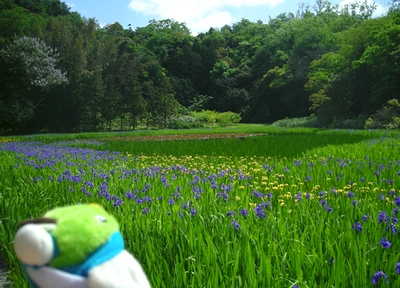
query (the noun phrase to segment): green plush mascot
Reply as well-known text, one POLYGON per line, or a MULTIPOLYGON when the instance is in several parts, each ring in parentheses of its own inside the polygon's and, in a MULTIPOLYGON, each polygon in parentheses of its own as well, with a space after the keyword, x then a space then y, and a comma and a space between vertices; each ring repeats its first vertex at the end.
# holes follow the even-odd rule
POLYGON ((64 288, 91 288, 114 287, 118 288, 129 287, 148 288, 150 284, 139 262, 129 253, 124 248, 124 243, 116 219, 99 206, 95 204, 80 204, 76 205, 57 208, 46 213, 43 217, 22 222, 20 227, 15 236, 14 243, 14 249, 17 256, 21 261, 32 287, 47 288, 53 287, 64 288))

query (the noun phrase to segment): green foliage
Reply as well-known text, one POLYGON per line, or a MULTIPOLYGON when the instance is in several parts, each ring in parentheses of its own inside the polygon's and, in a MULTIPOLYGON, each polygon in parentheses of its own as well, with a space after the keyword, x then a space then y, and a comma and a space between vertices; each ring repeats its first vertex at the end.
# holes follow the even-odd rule
POLYGON ((195 96, 191 103, 191 104, 188 108, 189 111, 194 111, 198 112, 204 110, 204 109, 208 104, 209 101, 212 100, 213 97, 212 96, 204 95, 199 95, 195 96))
POLYGON ((396 59, 396 48, 400 44, 398 34, 399 26, 395 16, 366 20, 358 25, 342 32, 338 37, 338 51, 325 53, 321 58, 311 63, 311 71, 306 87, 311 93, 310 100, 312 104, 311 108, 315 111, 320 118, 324 118, 326 122, 341 125, 348 119, 362 118, 363 115, 370 115, 375 112, 378 107, 382 107, 388 100, 398 96, 399 83, 395 79, 399 76, 398 63, 396 59))
POLYGON ((204 123, 211 124, 211 125, 217 122, 217 112, 209 110, 203 110, 200 112, 194 112, 192 113, 193 117, 199 121, 204 123))
POLYGON ((222 126, 227 126, 239 123, 241 121, 241 117, 240 114, 227 111, 229 112, 223 112, 218 115, 217 122, 222 126))
POLYGON ((357 118, 353 119, 333 119, 333 121, 329 127, 330 128, 334 128, 353 129, 362 129, 365 127, 365 123, 366 119, 365 115, 360 114, 357 118))
POLYGON ((384 128, 391 129, 400 129, 399 123, 400 115, 400 105, 397 99, 391 99, 380 109, 376 111, 376 113, 366 120, 365 125, 365 129, 380 129, 384 128))

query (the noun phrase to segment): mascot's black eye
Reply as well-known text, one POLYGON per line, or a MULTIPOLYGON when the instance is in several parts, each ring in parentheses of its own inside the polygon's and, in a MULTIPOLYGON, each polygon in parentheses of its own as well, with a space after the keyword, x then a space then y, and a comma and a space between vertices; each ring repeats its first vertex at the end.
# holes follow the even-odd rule
POLYGON ((107 222, 107 220, 104 216, 100 215, 96 215, 95 217, 97 221, 102 222, 107 222))

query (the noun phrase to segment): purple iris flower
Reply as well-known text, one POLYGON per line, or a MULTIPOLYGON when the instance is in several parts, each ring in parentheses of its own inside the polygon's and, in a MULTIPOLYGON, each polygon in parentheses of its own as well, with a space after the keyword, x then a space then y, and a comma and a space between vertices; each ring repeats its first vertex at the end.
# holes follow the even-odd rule
POLYGON ((362 217, 362 221, 364 221, 364 222, 368 220, 369 216, 366 214, 362 217))
POLYGON ((396 266, 396 273, 399 274, 400 274, 400 260, 398 263, 397 262, 395 268, 396 266))
POLYGON ((386 222, 388 221, 388 217, 386 211, 381 211, 378 215, 378 223, 382 223, 383 221, 386 222))
POLYGON ((238 230, 240 229, 240 225, 239 224, 236 220, 235 218, 231 223, 231 225, 233 225, 237 231, 238 230))
POLYGON ((380 242, 383 248, 386 249, 390 248, 392 244, 385 238, 383 236, 380 242))
POLYGON ((235 217, 236 215, 236 213, 230 210, 231 211, 227 211, 229 212, 225 215, 228 217, 231 216, 235 217))
POLYGON ((353 226, 352 224, 352 230, 354 231, 355 229, 359 231, 360 232, 362 232, 362 226, 360 222, 356 222, 353 226))
POLYGON ((389 228, 391 229, 393 234, 396 234, 398 231, 397 227, 392 223, 389 228))
POLYGON ((383 271, 380 271, 376 272, 372 278, 372 284, 375 285, 378 283, 378 282, 382 277, 385 278, 386 282, 387 285, 388 283, 388 277, 383 271))
POLYGON ((248 215, 248 211, 244 208, 240 210, 240 214, 244 216, 247 216, 248 215))
POLYGON ((329 262, 330 265, 333 265, 334 263, 334 257, 331 257, 331 258, 329 262))
POLYGON ((264 194, 255 190, 252 192, 252 193, 254 197, 259 198, 265 197, 264 196, 264 194))
POLYGON ((266 218, 266 216, 262 208, 263 207, 257 206, 258 207, 254 208, 255 213, 256 211, 256 216, 257 218, 261 217, 262 218, 266 218))

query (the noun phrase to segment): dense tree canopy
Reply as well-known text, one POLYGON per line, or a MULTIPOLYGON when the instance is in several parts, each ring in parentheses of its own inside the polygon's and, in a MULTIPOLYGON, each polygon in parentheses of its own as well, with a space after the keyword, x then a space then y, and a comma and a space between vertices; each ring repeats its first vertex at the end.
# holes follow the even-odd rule
POLYGON ((118 122, 121 129, 125 127, 135 128, 138 124, 163 128, 173 116, 206 109, 215 111, 240 113, 243 122, 270 123, 279 119, 315 115, 321 124, 327 127, 351 122, 359 128, 378 111, 383 111, 392 99, 400 100, 400 9, 398 0, 393 0, 386 15, 378 18, 371 18, 376 6, 361 1, 342 7, 320 0, 310 4, 300 3, 297 13, 283 13, 265 23, 258 21, 254 23, 246 19, 219 29, 211 28, 206 32, 193 36, 185 24, 169 19, 159 21, 153 20, 145 27, 124 29, 118 22, 101 28, 95 19, 86 19, 58 0, 0 0, 0 133, 88 131, 111 129, 118 122))

